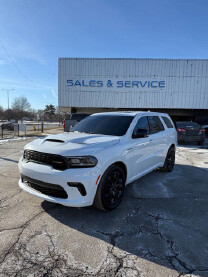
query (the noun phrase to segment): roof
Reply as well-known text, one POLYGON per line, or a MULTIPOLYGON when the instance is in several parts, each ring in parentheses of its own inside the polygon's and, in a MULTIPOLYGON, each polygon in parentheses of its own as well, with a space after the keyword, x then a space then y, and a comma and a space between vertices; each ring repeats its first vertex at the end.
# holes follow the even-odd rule
POLYGON ((146 115, 158 115, 162 116, 166 115, 167 117, 167 114, 163 113, 154 112, 148 111, 117 111, 113 112, 109 112, 95 113, 92 115, 116 115, 129 116, 133 116, 133 117, 139 114, 146 115))

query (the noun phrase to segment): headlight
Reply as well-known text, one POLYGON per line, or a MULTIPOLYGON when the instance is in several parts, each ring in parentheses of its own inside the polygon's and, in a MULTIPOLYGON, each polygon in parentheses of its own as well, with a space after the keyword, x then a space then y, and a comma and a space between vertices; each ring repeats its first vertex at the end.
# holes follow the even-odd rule
POLYGON ((82 156, 80 157, 67 157, 67 160, 70 168, 71 167, 75 168, 78 167, 92 167, 96 166, 97 162, 98 162, 96 158, 92 156, 82 156))

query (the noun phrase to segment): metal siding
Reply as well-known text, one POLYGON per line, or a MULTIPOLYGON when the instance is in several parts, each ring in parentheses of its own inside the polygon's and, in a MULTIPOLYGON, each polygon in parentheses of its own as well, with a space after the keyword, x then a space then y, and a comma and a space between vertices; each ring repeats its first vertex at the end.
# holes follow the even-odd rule
POLYGON ((58 65, 58 92, 59 90, 58 100, 59 106, 80 107, 95 107, 118 108, 157 108, 208 109, 208 60, 178 60, 156 59, 109 59, 77 58, 60 58, 58 65), (136 80, 142 81, 147 80, 165 80, 166 84, 166 88, 146 88, 142 89, 136 88, 85 88, 67 87, 66 79, 81 80, 102 80, 106 82, 111 79, 114 83, 119 80, 127 80, 131 81, 136 80))

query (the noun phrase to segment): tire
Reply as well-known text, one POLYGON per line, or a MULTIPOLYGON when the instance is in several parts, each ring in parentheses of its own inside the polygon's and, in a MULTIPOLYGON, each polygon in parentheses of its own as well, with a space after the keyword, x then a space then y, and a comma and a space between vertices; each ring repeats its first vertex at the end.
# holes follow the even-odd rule
POLYGON ((123 197, 125 186, 126 177, 122 169, 117 165, 111 165, 105 172, 102 177, 98 187, 97 190, 94 201, 93 205, 98 209, 105 211, 109 211, 113 210, 118 207, 123 197))
POLYGON ((160 171, 165 172, 170 172, 174 169, 175 163, 175 151, 174 147, 170 147, 167 153, 167 154, 163 167, 160 168, 160 171))

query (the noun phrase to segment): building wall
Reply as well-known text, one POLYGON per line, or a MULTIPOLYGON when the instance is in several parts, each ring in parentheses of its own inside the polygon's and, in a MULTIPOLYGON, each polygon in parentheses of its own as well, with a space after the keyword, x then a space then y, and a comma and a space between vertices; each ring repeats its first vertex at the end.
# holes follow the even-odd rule
POLYGON ((179 60, 157 59, 116 59, 72 58, 59 58, 58 95, 59 107, 64 107, 109 108, 120 108, 175 109, 208 109, 208 60, 179 60))

